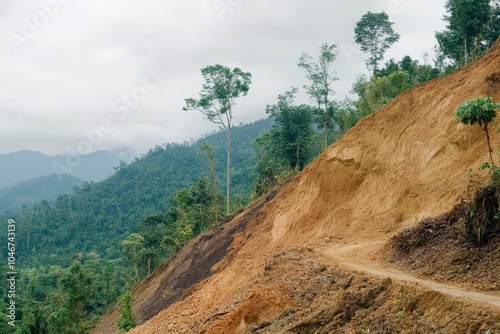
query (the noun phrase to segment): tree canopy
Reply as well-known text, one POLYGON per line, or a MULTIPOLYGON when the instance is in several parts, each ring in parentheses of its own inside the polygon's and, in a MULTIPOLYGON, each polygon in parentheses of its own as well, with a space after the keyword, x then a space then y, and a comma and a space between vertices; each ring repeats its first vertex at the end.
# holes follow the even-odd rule
POLYGON ((201 72, 205 82, 202 86, 199 99, 190 98, 185 99, 186 105, 185 110, 198 110, 211 122, 221 125, 225 129, 231 128, 233 116, 232 112, 236 103, 239 98, 248 94, 251 82, 251 73, 245 72, 238 68, 231 69, 228 67, 220 65, 204 67, 201 72))
POLYGON ((454 116, 462 123, 468 125, 478 124, 480 126, 484 126, 484 130, 486 135, 490 159, 491 167, 494 168, 494 161, 493 159, 489 133, 488 124, 492 122, 496 116, 496 112, 495 109, 500 109, 500 104, 494 103, 492 97, 477 97, 474 99, 466 101, 459 106, 454 116))
POLYGON ((446 13, 443 19, 448 24, 445 30, 437 32, 435 36, 438 42, 438 50, 443 57, 451 61, 454 67, 459 67, 464 65, 484 52, 495 42, 499 35, 500 31, 500 2, 497 0, 447 0, 445 7, 446 13))
POLYGON ((357 22, 354 30, 355 34, 355 42, 360 46, 360 50, 371 55, 366 61, 367 66, 374 74, 377 71, 379 62, 383 60, 386 50, 392 45, 399 40, 400 35, 393 30, 393 22, 390 22, 388 16, 385 12, 373 13, 369 11, 357 22))

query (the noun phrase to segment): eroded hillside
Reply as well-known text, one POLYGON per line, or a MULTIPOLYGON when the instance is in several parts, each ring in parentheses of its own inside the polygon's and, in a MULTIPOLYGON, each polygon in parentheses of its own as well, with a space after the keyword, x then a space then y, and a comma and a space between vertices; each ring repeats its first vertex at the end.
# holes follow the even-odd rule
MULTIPOLYGON (((452 74, 432 81, 406 92, 375 113, 365 118, 298 175, 274 194, 259 200, 229 222, 192 241, 175 256, 132 290, 135 301, 133 309, 142 324, 129 333, 363 333, 479 333, 500 331, 500 294, 496 291, 486 293, 472 292, 465 286, 459 287, 415 278, 384 263, 380 251, 388 239, 403 229, 417 225, 424 218, 438 216, 452 209, 456 203, 469 196, 469 169, 477 170, 481 162, 487 160, 487 147, 481 127, 459 125, 452 115, 460 103, 477 95, 490 96, 500 102, 500 41, 493 49, 474 62, 452 74)), ((116 333, 117 309, 102 318, 93 333, 116 333)), ((500 147, 500 142, 495 135, 493 146, 500 147)))

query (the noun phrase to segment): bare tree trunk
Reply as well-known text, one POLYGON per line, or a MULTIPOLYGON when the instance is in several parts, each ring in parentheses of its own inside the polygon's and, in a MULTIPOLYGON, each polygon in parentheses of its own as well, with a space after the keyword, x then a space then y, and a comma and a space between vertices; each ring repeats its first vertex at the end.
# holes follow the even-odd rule
POLYGON ((230 213, 230 182, 231 178, 230 173, 231 164, 230 153, 231 132, 231 128, 229 125, 226 130, 227 132, 227 178, 226 199, 226 214, 229 215, 230 213))
POLYGON ((299 157, 300 151, 300 145, 297 139, 296 146, 296 166, 299 170, 300 168, 300 161, 299 157))
MULTIPOLYGON (((328 99, 328 95, 326 95, 324 96, 325 114, 324 134, 324 145, 323 149, 326 149, 328 145, 329 127, 329 118, 328 99)), ((328 94, 328 90, 327 93, 325 94, 328 94)))
POLYGON ((465 66, 468 62, 468 57, 467 44, 467 40, 465 37, 464 42, 464 62, 463 66, 465 66))
POLYGON ((221 209, 220 208, 219 193, 217 180, 216 176, 215 165, 215 160, 213 154, 214 153, 209 153, 210 163, 210 171, 212 182, 212 192, 214 197, 215 205, 215 224, 217 225, 219 224, 220 214, 221 209))
POLYGON ((326 120, 324 125, 323 144, 323 149, 326 149, 328 145, 328 123, 326 120))
POLYGON ((490 159, 492 170, 495 167, 492 155, 492 149, 491 147, 489 134, 488 127, 487 123, 485 123, 484 130, 486 133, 488 146, 490 159))
POLYGON ((136 276, 136 279, 138 283, 140 279, 139 278, 138 268, 136 263, 133 264, 136 276))
POLYGON ((325 104, 325 112, 324 131, 324 138, 323 149, 325 149, 329 146, 328 145, 329 139, 328 141, 329 133, 329 121, 328 106, 326 102, 325 104))
POLYGON ((211 146, 206 143, 200 148, 206 152, 209 159, 211 184, 211 193, 213 197, 215 212, 215 225, 218 225, 221 215, 221 205, 219 195, 219 190, 216 173, 215 166, 215 158, 211 146))

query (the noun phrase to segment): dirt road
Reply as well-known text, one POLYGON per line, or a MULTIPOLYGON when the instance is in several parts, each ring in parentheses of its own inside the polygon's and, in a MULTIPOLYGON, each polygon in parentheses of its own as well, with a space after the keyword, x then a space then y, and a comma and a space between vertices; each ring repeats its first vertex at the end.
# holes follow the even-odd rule
POLYGON ((399 281, 412 283, 423 286, 435 291, 459 298, 463 298, 478 302, 489 304, 500 308, 500 296, 492 294, 465 290, 454 285, 439 283, 429 280, 418 278, 396 269, 392 268, 387 264, 381 263, 378 255, 386 240, 382 241, 373 242, 350 245, 344 245, 328 246, 315 249, 315 251, 329 258, 334 260, 335 264, 354 271, 367 273, 371 275, 382 277, 387 277, 399 281))

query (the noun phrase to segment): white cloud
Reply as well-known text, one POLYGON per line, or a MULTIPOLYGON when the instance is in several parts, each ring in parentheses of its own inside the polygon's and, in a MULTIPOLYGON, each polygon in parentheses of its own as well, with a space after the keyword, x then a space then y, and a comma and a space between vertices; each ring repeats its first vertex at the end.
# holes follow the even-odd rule
MULTIPOLYGON (((399 6, 393 7, 394 0, 360 1, 352 2, 317 0, 235 1, 219 0, 234 7, 220 18, 213 5, 216 0, 175 1, 171 0, 114 0, 106 1, 90 0, 82 1, 72 0, 61 7, 27 44, 19 45, 19 52, 15 53, 9 42, 8 33, 21 34, 25 20, 31 21, 41 8, 38 2, 7 2, 0 4, 0 78, 0 154, 21 149, 35 149, 51 154, 64 153, 66 147, 82 140, 82 131, 105 118, 112 117, 111 104, 122 94, 128 93, 144 79, 145 68, 159 65, 171 75, 135 109, 126 120, 113 119, 117 131, 105 137, 101 146, 107 149, 129 147, 143 152, 149 148, 165 142, 190 140, 217 128, 197 113, 182 111, 185 98, 197 96, 202 84, 201 67, 218 63, 232 67, 237 66, 253 74, 253 82, 249 95, 241 100, 235 113, 237 122, 248 122, 265 117, 265 106, 276 101, 276 96, 293 86, 300 87, 306 83, 303 73, 295 64, 303 51, 315 56, 320 43, 337 43, 346 53, 341 53, 334 66, 341 80, 334 85, 340 99, 347 94, 358 73, 366 72, 361 54, 352 52, 354 25, 366 11, 381 11, 396 8, 390 16, 402 38, 386 55, 397 59, 407 54, 419 59, 425 51, 431 53, 434 42, 434 32, 445 26, 441 20, 445 0, 425 1, 399 0, 399 6)), ((46 3, 63 0, 40 0, 46 3)))

